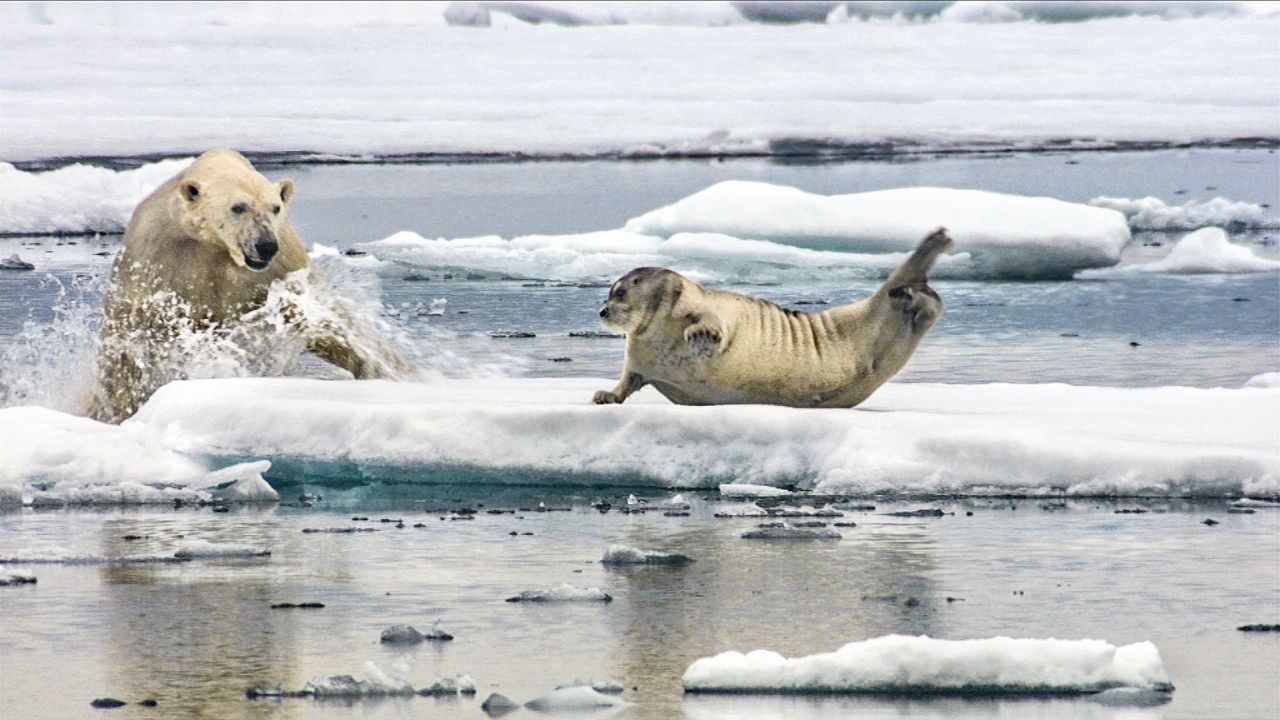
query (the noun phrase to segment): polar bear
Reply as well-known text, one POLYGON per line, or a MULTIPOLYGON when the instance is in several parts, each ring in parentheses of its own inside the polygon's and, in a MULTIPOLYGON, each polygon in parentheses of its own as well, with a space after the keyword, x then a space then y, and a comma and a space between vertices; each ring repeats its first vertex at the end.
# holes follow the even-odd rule
POLYGON ((308 282, 309 259, 305 247, 288 220, 288 208, 296 187, 290 178, 271 183, 238 152, 220 148, 203 153, 194 163, 147 196, 135 209, 114 264, 104 300, 104 316, 98 344, 97 383, 86 414, 104 422, 119 422, 131 416, 161 384, 187 376, 181 345, 194 334, 225 338, 270 353, 283 328, 319 357, 361 378, 390 377, 411 371, 409 365, 346 306, 332 298, 317 298, 324 311, 314 312, 315 302, 278 304, 273 322, 258 322, 249 329, 245 322, 264 307, 271 284, 281 281, 316 290, 321 285, 308 282))

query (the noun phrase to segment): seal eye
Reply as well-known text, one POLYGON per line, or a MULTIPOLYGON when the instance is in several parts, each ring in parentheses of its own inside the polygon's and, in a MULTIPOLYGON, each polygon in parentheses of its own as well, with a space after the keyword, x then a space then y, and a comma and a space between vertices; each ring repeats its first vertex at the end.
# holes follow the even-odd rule
POLYGON ((232 206, 231 209, 232 212, 237 215, 242 214, 247 210, 247 205, 243 203, 237 203, 232 206))
POLYGON ((277 204, 278 205, 273 205, 273 206, 272 210, 273 214, 279 214, 281 210, 281 206, 277 204))
POLYGON ((615 294, 615 300, 621 300, 625 299, 626 294, 626 290, 620 287, 615 294))

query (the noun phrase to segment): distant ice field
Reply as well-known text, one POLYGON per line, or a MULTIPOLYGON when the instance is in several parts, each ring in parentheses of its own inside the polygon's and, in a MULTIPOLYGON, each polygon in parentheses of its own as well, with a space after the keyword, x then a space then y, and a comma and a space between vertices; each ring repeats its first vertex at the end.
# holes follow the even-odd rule
POLYGON ((521 23, 484 29, 408 19, 409 24, 325 24, 244 13, 211 18, 181 6, 124 20, 92 8, 81 22, 55 11, 34 23, 15 6, 0 27, 5 73, 0 78, 0 161, 46 161, 52 158, 193 153, 221 145, 301 157, 628 157, 882 154, 916 150, 1169 146, 1185 143, 1277 144, 1280 12, 1118 17, 1078 22, 898 22, 886 20, 794 25, 564 27, 521 23))

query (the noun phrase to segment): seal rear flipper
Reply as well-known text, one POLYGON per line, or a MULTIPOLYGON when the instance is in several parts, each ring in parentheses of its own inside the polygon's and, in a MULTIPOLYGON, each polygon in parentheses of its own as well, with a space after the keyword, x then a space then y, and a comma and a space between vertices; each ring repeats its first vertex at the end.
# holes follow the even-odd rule
POLYGON ((954 243, 944 228, 939 228, 923 239, 914 251, 890 276, 883 286, 887 288, 893 288, 905 285, 926 283, 927 274, 939 256, 954 243))

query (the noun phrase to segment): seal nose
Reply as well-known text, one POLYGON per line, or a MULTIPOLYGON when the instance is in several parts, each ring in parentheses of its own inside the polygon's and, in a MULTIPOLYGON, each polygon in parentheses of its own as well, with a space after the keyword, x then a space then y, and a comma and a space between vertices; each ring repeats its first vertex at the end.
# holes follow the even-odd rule
POLYGON ((279 248, 278 243, 275 238, 267 237, 262 237, 254 245, 254 251, 263 262, 270 262, 273 257, 277 254, 279 248))
POLYGON ((609 311, 607 307, 604 307, 600 310, 599 315, 602 318, 607 318, 609 314, 609 311))

